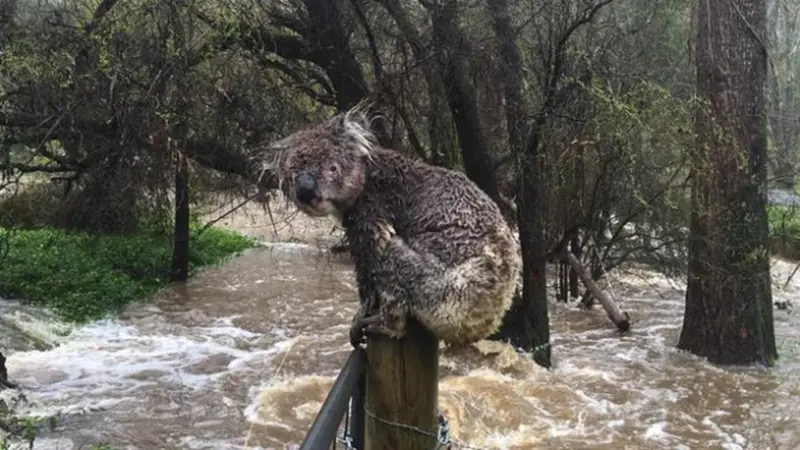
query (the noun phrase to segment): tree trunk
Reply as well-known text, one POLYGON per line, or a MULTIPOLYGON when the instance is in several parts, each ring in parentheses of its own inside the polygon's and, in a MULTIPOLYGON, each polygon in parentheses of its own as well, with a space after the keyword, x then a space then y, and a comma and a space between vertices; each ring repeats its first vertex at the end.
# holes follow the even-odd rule
POLYGON ((775 184, 779 187, 793 191, 795 187, 796 174, 796 157, 800 131, 800 100, 797 95, 796 75, 800 67, 793 55, 797 33, 797 22, 789 12, 791 6, 785 6, 779 1, 772 1, 768 7, 768 24, 770 48, 774 61, 770 66, 772 76, 768 80, 768 122, 774 149, 770 159, 775 184))
POLYGON ((508 10, 508 0, 489 0, 488 5, 497 41, 502 69, 502 81, 504 90, 506 109, 506 121, 509 145, 512 154, 518 155, 522 152, 526 136, 525 116, 526 110, 524 101, 522 97, 522 82, 523 76, 521 59, 516 42, 516 31, 512 25, 508 10))
POLYGON ((8 373, 6 365, 6 359, 4 355, 0 352, 0 389, 6 387, 8 382, 8 373))
POLYGON ((439 60, 450 107, 457 133, 462 155, 463 164, 466 175, 485 192, 504 210, 504 214, 508 214, 500 197, 496 175, 493 169, 493 162, 482 126, 478 106, 477 92, 469 77, 466 56, 466 39, 457 22, 457 2, 450 0, 433 12, 433 32, 438 51, 439 60))
POLYGON ((491 339, 507 341, 513 345, 533 353, 533 358, 536 363, 547 368, 551 368, 551 349, 549 345, 549 323, 546 278, 546 269, 545 250, 542 219, 539 209, 539 170, 537 166, 538 140, 536 135, 532 135, 528 143, 527 151, 523 158, 517 180, 517 216, 523 264, 523 285, 522 292, 514 301, 512 307, 504 318, 501 328, 491 339))
POLYGON ((698 94, 709 103, 698 111, 696 121, 698 145, 693 154, 691 235, 689 253, 689 270, 684 321, 678 347, 720 364, 740 364, 758 362, 768 366, 773 364, 777 356, 773 327, 766 205, 766 172, 765 85, 767 70, 767 55, 765 46, 765 0, 745 0, 734 2, 702 0, 697 7, 698 32, 696 50, 698 94))
POLYGON ((175 189, 175 208, 173 244, 171 271, 171 282, 188 280, 189 266, 190 236, 190 213, 188 160, 186 156, 179 152, 176 156, 175 189))
POLYGON ((538 152, 538 135, 530 134, 527 150, 525 144, 526 128, 524 124, 525 105, 522 95, 522 64, 509 13, 507 0, 492 0, 488 4, 499 49, 502 70, 506 112, 506 121, 510 150, 513 155, 521 155, 521 167, 517 179, 517 220, 522 249, 523 265, 523 290, 504 319, 502 327, 494 338, 510 341, 514 345, 533 352, 533 358, 539 365, 549 368, 551 364, 551 351, 549 345, 549 323, 547 302, 546 271, 543 230, 538 198, 539 174, 537 158, 538 152))
MULTIPOLYGON (((571 298, 575 299, 580 297, 579 274, 577 270, 573 267, 570 267, 569 274, 569 293, 571 298)), ((576 256, 579 261, 582 256, 582 253, 578 237, 578 232, 573 232, 570 242, 570 251, 576 256)))
POLYGON ((537 167, 538 139, 532 139, 523 161, 518 180, 517 208, 519 231, 523 264, 523 286, 522 297, 514 306, 508 315, 512 317, 512 342, 528 350, 534 350, 533 361, 544 367, 551 368, 551 351, 549 345, 549 324, 546 282, 546 262, 542 255, 545 255, 542 218, 539 212, 539 171, 537 167))
MULTIPOLYGON (((350 37, 352 33, 347 15, 348 9, 344 0, 304 0, 310 24, 306 37, 313 47, 314 61, 324 69, 335 91, 338 110, 347 110, 354 106, 369 95, 369 90, 363 70, 350 45, 350 37)), ((380 115, 371 123, 379 143, 384 146, 391 146, 391 140, 385 122, 380 115)))
POLYGON ((427 45, 408 13, 403 7, 400 0, 379 0, 395 21, 404 38, 410 46, 414 58, 420 62, 420 67, 426 81, 427 86, 429 106, 428 131, 430 151, 430 162, 435 165, 450 167, 455 159, 456 141, 453 131, 453 123, 448 104, 445 86, 440 69, 437 67, 435 58, 430 57, 427 45))

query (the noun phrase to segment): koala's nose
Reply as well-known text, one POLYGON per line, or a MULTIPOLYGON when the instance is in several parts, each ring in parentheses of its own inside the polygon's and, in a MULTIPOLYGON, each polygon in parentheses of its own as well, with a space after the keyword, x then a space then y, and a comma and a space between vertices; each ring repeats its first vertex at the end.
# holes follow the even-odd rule
POLYGON ((307 172, 304 172, 296 176, 294 184, 295 188, 295 195, 297 200, 302 203, 308 203, 316 197, 317 184, 316 179, 313 175, 307 172))

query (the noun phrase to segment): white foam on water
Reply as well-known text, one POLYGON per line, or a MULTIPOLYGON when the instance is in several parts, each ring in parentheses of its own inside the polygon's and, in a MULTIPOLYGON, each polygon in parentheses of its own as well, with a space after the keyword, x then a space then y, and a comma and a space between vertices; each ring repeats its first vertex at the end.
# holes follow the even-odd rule
POLYGON ((670 435, 664 431, 667 425, 667 421, 660 421, 653 424, 648 427, 644 434, 644 439, 649 440, 663 441, 667 439, 670 435))
MULTIPOLYGON (((60 321, 54 313, 46 309, 33 307, 16 300, 0 299, 0 326, 8 325, 17 329, 34 340, 48 346, 57 345, 62 339, 74 329, 73 325, 60 321)), ((5 348, 7 355, 13 353, 17 349, 5 348)))
POLYGON ((286 344, 282 343, 264 350, 254 349, 245 350, 236 347, 236 339, 255 339, 262 335, 231 326, 233 318, 221 318, 216 321, 218 326, 196 327, 186 334, 144 332, 133 325, 126 325, 114 320, 101 321, 75 330, 56 347, 46 351, 19 352, 9 357, 7 363, 10 375, 27 392, 30 399, 64 411, 75 411, 90 408, 108 408, 135 397, 140 389, 155 385, 172 385, 185 389, 195 390, 207 388, 232 370, 247 370, 250 362, 261 361, 282 350, 286 344), (211 356, 230 359, 226 366, 212 373, 193 373, 192 366, 201 363, 211 356))
MULTIPOLYGON (((34 448, 36 450, 78 450, 82 448, 85 450, 86 446, 77 445, 68 439, 52 438, 46 437, 48 438, 36 438, 34 448)), ((17 446, 11 446, 9 450, 18 450, 27 449, 26 445, 20 444, 17 446)))

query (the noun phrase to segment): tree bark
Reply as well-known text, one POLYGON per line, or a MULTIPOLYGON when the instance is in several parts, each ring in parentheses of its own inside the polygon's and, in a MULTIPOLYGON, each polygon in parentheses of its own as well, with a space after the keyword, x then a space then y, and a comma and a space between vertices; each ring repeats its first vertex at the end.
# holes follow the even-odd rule
POLYGON ((549 321, 547 303, 546 270, 543 230, 538 197, 539 173, 537 165, 538 145, 538 135, 532 133, 526 149, 525 140, 527 130, 524 124, 525 105, 522 95, 522 65, 509 13, 507 0, 490 0, 488 5, 498 45, 504 75, 501 80, 504 89, 507 130, 511 155, 520 156, 522 166, 517 181, 517 220, 521 242, 523 262, 523 290, 521 296, 516 298, 499 331, 493 338, 510 341, 514 345, 533 352, 533 359, 543 367, 551 367, 551 352, 549 346, 549 321))
POLYGON ((520 240, 523 264, 523 286, 522 297, 508 315, 514 317, 517 322, 514 336, 519 346, 534 351, 533 358, 536 363, 547 368, 551 367, 551 350, 548 344, 550 340, 548 306, 546 284, 546 262, 543 256, 545 251, 542 216, 539 212, 539 171, 537 166, 538 146, 538 139, 532 139, 527 148, 518 179, 517 210, 520 240))
MULTIPOLYGON (((569 296, 574 299, 580 297, 579 275, 578 270, 574 267, 570 267, 568 284, 569 284, 569 296)), ((576 257, 580 261, 582 254, 577 232, 574 232, 570 240, 570 250, 576 257)))
POLYGON ((186 156, 179 153, 176 157, 175 188, 175 208, 172 258, 171 271, 171 282, 184 281, 188 280, 189 266, 190 236, 190 213, 188 160, 186 156))
POLYGON ((489 0, 488 5, 497 41, 502 69, 502 81, 506 105, 506 122, 510 150, 514 155, 518 155, 522 152, 525 142, 526 129, 525 122, 525 103, 522 96, 522 83, 523 77, 521 57, 516 42, 515 34, 508 9, 508 0, 489 0))
POLYGON ((765 46, 766 13, 765 0, 743 0, 735 2, 701 0, 697 8, 697 34, 696 57, 698 94, 709 104, 700 108, 696 116, 697 146, 693 155, 691 232, 689 254, 689 268, 684 321, 678 347, 720 364, 742 364, 756 362, 769 366, 778 358, 773 327, 766 204, 766 174, 765 84, 767 73, 767 55, 765 46))
POLYGON ((521 157, 520 172, 517 178, 517 216, 523 264, 523 285, 521 295, 516 297, 499 330, 491 339, 507 341, 515 346, 531 352, 535 362, 545 368, 551 368, 551 356, 548 307, 546 277, 546 264, 542 217, 539 211, 539 195, 538 139, 536 135, 532 135, 527 143, 525 155, 521 157))
MULTIPOLYGON (((369 90, 363 70, 352 49, 349 41, 352 29, 348 26, 347 7, 344 0, 304 0, 308 13, 310 24, 306 38, 313 49, 313 60, 324 69, 330 80, 336 94, 336 99, 339 110, 347 110, 354 106, 369 95, 369 90)), ((389 133, 382 118, 378 116, 372 123, 377 138, 381 145, 391 146, 389 133)))

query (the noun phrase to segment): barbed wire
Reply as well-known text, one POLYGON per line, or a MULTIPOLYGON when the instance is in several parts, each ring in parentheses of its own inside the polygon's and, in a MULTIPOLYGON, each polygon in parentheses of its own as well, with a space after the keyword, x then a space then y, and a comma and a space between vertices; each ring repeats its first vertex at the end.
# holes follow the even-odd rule
MULTIPOLYGON (((450 433, 449 423, 442 413, 439 413, 437 420, 439 425, 436 433, 427 431, 415 426, 385 419, 378 416, 368 409, 364 408, 365 414, 371 418, 385 425, 414 432, 432 438, 436 440, 436 445, 432 450, 455 450, 459 449, 472 450, 490 450, 483 447, 477 447, 464 443, 455 441, 451 438, 450 433)), ((337 437, 337 441, 345 445, 345 450, 358 450, 353 443, 352 437, 345 432, 344 436, 337 437)))

